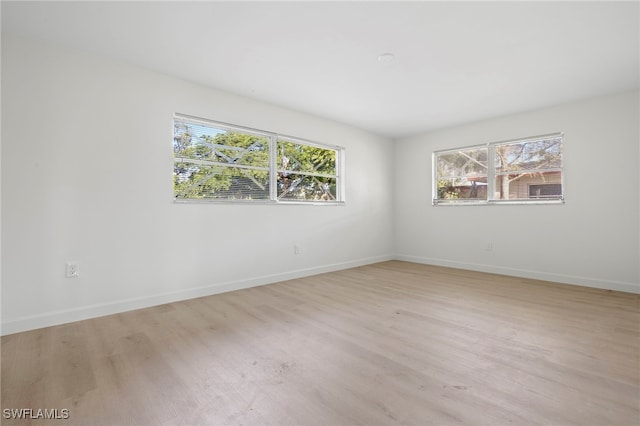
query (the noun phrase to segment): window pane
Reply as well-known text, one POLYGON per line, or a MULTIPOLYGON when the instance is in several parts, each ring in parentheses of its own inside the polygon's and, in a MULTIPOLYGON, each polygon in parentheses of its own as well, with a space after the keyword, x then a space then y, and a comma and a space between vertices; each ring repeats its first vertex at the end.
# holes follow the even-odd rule
POLYGON ((437 173, 439 178, 470 177, 476 176, 479 177, 486 177, 487 173, 487 147, 474 147, 453 151, 442 152, 437 154, 437 173))
POLYGON ((205 199, 260 200, 269 199, 269 136, 233 131, 224 128, 192 121, 175 118, 174 123, 174 195, 176 199, 205 199))
POLYGON ((562 136, 557 136, 492 145, 495 157, 495 193, 492 199, 501 200, 520 200, 545 198, 546 199, 562 199, 562 136), (541 189, 540 185, 547 185, 552 183, 559 192, 553 194, 549 193, 544 196, 536 195, 541 189))
POLYGON ((269 199, 269 172, 265 170, 257 170, 225 166, 208 165, 187 161, 175 161, 174 166, 174 194, 176 198, 199 199, 260 200, 269 199))
POLYGON ((558 169, 562 167, 562 137, 556 137, 503 144, 494 144, 495 156, 496 173, 527 170, 537 170, 558 169))
POLYGON ((486 200, 487 196, 487 147, 484 146, 437 153, 435 161, 436 165, 437 192, 436 196, 438 200, 454 200, 458 199, 481 200, 486 200))
POLYGON ((322 201, 336 201, 336 189, 337 179, 334 177, 321 177, 317 176, 293 174, 286 172, 279 172, 277 181, 278 189, 278 199, 289 200, 322 201))
POLYGON ((226 164, 243 165, 254 167, 269 167, 269 138, 264 136, 232 131, 176 119, 174 123, 174 157, 182 159, 194 159, 226 164))
POLYGON ((284 140, 277 140, 277 196, 278 200, 318 201, 336 201, 337 175, 336 161, 337 151, 333 149, 319 147, 302 143, 284 140))
POLYGON ((336 175, 336 151, 332 149, 323 148, 282 140, 278 140, 277 147, 277 168, 281 171, 289 171, 336 175))

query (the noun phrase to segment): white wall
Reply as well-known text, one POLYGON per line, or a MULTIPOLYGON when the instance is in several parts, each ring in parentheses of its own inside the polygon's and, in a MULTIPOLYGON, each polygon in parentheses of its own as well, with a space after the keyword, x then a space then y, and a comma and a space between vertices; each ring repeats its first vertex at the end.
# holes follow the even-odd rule
POLYGON ((412 261, 635 292, 640 292, 639 209, 639 110, 638 91, 605 97, 474 123, 396 141, 395 230, 395 250, 398 258, 412 261), (545 134, 564 131, 565 205, 549 205, 431 206, 431 153, 436 150, 545 134), (493 242, 493 251, 485 251, 487 242, 493 242))
POLYGON ((392 257, 391 159, 394 147, 390 141, 338 123, 261 103, 94 56, 18 39, 2 37, 2 329, 3 334, 166 302, 384 260, 392 257), (346 147, 346 206, 175 204, 172 200, 172 120, 174 111, 346 147), (81 277, 74 279, 65 278, 65 262, 80 261, 81 277), (293 243, 300 244, 301 253, 294 256, 293 243))

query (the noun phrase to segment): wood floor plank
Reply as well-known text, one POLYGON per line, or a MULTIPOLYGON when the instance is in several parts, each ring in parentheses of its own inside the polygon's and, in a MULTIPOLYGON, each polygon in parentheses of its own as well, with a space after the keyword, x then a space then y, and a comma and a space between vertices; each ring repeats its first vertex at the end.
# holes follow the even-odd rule
POLYGON ((2 419, 2 424, 155 425, 195 424, 246 425, 611 425, 640 425, 640 295, 396 261, 392 261, 170 304, 2 337, 2 409, 69 409, 70 419, 2 419))

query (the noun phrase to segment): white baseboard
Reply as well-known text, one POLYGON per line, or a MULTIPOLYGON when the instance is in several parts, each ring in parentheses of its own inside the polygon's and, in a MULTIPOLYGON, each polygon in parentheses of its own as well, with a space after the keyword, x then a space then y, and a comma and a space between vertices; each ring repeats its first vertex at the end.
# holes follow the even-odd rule
POLYGON ((99 317, 184 300, 269 284, 309 276, 352 268, 395 259, 393 255, 381 256, 291 271, 229 282, 159 294, 146 297, 127 299, 108 303, 91 305, 73 309, 48 312, 41 314, 16 318, 4 322, 0 325, 1 330, 0 335, 4 335, 99 317))
POLYGON ((534 279, 581 286, 640 294, 640 284, 638 283, 604 280, 600 280, 586 277, 542 272, 490 265, 460 262, 444 259, 420 257, 400 254, 396 254, 395 259, 409 262, 448 267, 469 270, 534 279))
POLYGON ((604 289, 640 294, 640 284, 615 281, 606 281, 585 277, 558 274, 481 264, 460 262, 451 260, 396 254, 375 257, 297 270, 247 279, 159 294, 146 297, 135 298, 65 310, 48 312, 37 315, 21 317, 5 321, 0 326, 0 335, 5 335, 119 313, 184 300, 253 287, 324 273, 337 271, 390 260, 396 260, 513 276, 604 289))

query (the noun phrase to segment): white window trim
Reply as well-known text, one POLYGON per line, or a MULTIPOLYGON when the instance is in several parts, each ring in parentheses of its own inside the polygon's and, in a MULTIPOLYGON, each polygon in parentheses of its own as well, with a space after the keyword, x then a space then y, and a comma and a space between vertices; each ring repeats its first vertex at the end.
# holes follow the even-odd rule
POLYGON ((520 143, 548 138, 561 137, 562 139, 563 150, 565 145, 564 136, 564 132, 558 132, 549 134, 493 142, 482 144, 472 145, 433 151, 432 156, 432 206, 490 205, 510 205, 565 204, 564 163, 564 157, 562 167, 560 168, 561 174, 560 182, 562 190, 562 194, 560 198, 556 199, 540 199, 542 198, 506 200, 489 198, 489 194, 495 194, 495 152, 493 146, 514 143, 520 143), (438 192, 437 167, 437 158, 438 154, 482 147, 487 147, 487 200, 465 199, 439 200, 437 197, 438 192))
POLYGON ((269 170, 269 200, 216 199, 201 199, 179 198, 173 197, 174 203, 183 204, 231 204, 272 205, 276 204, 283 205, 345 205, 345 160, 345 147, 321 143, 301 138, 243 126, 217 121, 180 113, 175 113, 173 118, 185 120, 207 126, 211 126, 224 130, 237 131, 269 138, 269 168, 251 167, 246 167, 255 170, 269 170), (295 172, 299 174, 336 177, 336 200, 330 201, 303 200, 293 199, 278 199, 277 192, 277 140, 282 140, 303 145, 336 151, 336 175, 295 172))

